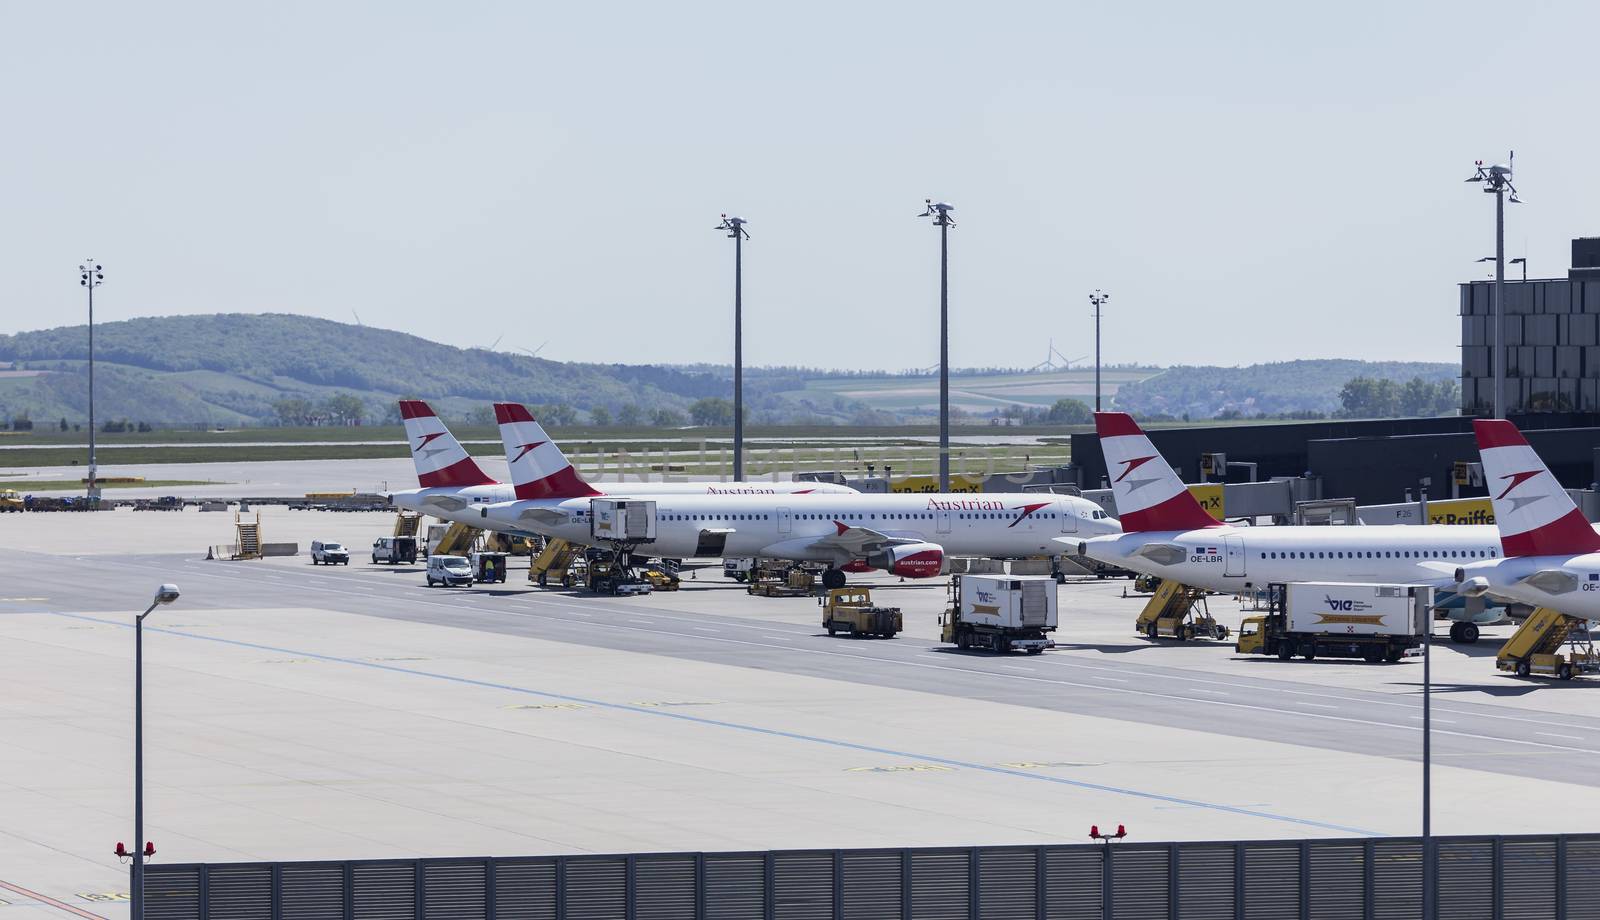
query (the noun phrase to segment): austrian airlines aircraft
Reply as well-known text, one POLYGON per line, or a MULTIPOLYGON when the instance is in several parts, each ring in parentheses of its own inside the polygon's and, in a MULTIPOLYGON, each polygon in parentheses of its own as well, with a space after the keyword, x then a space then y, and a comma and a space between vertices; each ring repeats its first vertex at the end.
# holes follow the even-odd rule
MULTIPOLYGON (((1492 525, 1271 526, 1237 528, 1210 517, 1128 414, 1104 412, 1094 414, 1124 534, 1085 541, 1080 552, 1094 559, 1195 587, 1231 593, 1271 583, 1326 582, 1450 585, 1446 566, 1500 558, 1499 535, 1492 525)), ((1452 640, 1465 643, 1476 642, 1479 623, 1499 622, 1503 613, 1474 604, 1450 612, 1452 640)))
MULTIPOLYGON (((1061 554, 1075 547, 1082 537, 1116 532, 1118 523, 1093 503, 1077 497, 1027 494, 790 494, 664 494, 640 496, 656 500, 656 540, 636 546, 634 552, 671 558, 735 556, 825 562, 829 567, 822 578, 826 587, 843 587, 846 570, 880 569, 908 577, 933 577, 943 573, 948 554, 1003 558, 1061 554)), ((568 464, 555 460, 537 434, 531 434, 522 406, 497 404, 506 450, 514 469, 537 455, 544 477, 517 483, 520 500, 482 506, 480 527, 534 533, 591 545, 591 500, 600 495, 568 464)))
MULTIPOLYGON (((532 427, 519 434, 523 457, 512 464, 513 483, 501 483, 488 476, 424 401, 401 400, 400 408, 421 488, 392 493, 391 500, 395 506, 481 527, 482 517, 474 506, 514 500, 522 496, 516 489, 519 471, 526 481, 534 481, 570 464, 524 407, 514 406, 532 427)), ((596 490, 596 494, 638 495, 644 497, 659 494, 706 494, 814 492, 856 494, 853 488, 831 483, 793 482, 653 482, 605 485, 596 490)), ((497 408, 497 420, 507 422, 497 408)))
POLYGON ((1512 423, 1499 419, 1473 421, 1505 558, 1465 564, 1455 570, 1461 593, 1471 596, 1486 594, 1593 620, 1600 620, 1600 536, 1512 423))

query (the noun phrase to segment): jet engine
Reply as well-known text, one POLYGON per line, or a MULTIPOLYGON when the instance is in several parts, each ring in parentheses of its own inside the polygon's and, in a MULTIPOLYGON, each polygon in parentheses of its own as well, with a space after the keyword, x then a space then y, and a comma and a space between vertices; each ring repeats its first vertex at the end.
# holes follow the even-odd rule
POLYGON ((866 556, 867 565, 905 577, 918 578, 935 577, 943 573, 945 566, 945 554, 941 545, 925 542, 917 542, 894 545, 866 556))

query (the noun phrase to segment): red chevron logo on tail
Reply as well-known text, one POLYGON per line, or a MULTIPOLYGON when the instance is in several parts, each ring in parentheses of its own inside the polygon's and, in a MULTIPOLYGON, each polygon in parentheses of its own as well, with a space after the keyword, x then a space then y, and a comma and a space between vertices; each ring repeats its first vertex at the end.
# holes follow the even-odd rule
POLYGON ((519 445, 520 451, 516 456, 512 458, 510 462, 514 463, 520 460, 532 450, 549 442, 547 441, 540 441, 527 444, 519 445))

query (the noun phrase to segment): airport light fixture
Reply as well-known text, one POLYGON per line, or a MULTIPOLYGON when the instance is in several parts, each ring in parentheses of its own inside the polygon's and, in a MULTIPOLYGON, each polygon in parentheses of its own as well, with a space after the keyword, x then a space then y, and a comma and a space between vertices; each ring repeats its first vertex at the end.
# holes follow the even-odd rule
POLYGON ((738 217, 730 217, 724 213, 721 222, 715 229, 725 231, 735 242, 734 364, 733 437, 733 481, 743 481, 742 340, 742 242, 750 236, 744 228, 746 221, 738 217))
POLYGON ((949 336, 948 313, 948 230, 956 224, 950 215, 954 205, 944 202, 935 202, 931 199, 925 199, 925 210, 918 217, 932 217, 933 224, 940 229, 941 252, 940 271, 940 340, 939 449, 938 464, 939 492, 949 493, 949 367, 948 348, 949 336))
MULTIPOLYGON (((134 842, 130 920, 144 920, 144 862, 147 857, 154 854, 154 847, 144 838, 143 809, 142 679, 142 625, 145 619, 156 607, 172 603, 180 597, 177 585, 167 583, 158 588, 148 608, 135 619, 135 764, 134 775, 135 791, 134 842)), ((118 844, 118 855, 123 855, 123 846, 118 844)))
POLYGON ((1527 281, 1527 259, 1524 257, 1508 260, 1508 265, 1521 265, 1521 281, 1527 281))
POLYGON ((1095 332, 1095 411, 1101 411, 1101 329, 1102 307, 1109 299, 1110 295, 1097 289, 1088 296, 1094 308, 1095 332))
POLYGON ((94 358, 94 323, 93 304, 94 290, 103 283, 104 276, 101 265, 91 260, 79 265, 80 285, 86 289, 88 300, 88 415, 89 437, 87 497, 97 499, 100 495, 100 488, 97 479, 95 413, 94 358))
POLYGON ((1505 264, 1504 241, 1504 209, 1508 191, 1511 204, 1521 203, 1513 182, 1514 150, 1505 165, 1485 166, 1482 160, 1475 161, 1475 173, 1464 181, 1483 184, 1483 192, 1496 196, 1496 272, 1493 293, 1493 418, 1504 418, 1504 373, 1505 357, 1503 349, 1503 289, 1505 264))

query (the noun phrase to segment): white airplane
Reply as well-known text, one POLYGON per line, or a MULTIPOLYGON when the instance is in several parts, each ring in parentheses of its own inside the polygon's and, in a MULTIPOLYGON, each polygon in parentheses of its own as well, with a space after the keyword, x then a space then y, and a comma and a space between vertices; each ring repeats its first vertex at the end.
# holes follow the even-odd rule
MULTIPOLYGON (((515 406, 533 427, 529 436, 520 442, 524 446, 540 443, 548 445, 512 464, 513 483, 501 483, 486 474, 425 401, 401 400, 400 409, 421 488, 390 493, 394 506, 480 527, 483 521, 475 506, 519 499, 516 475, 520 469, 531 482, 547 476, 534 462, 540 459, 552 469, 571 468, 569 463, 524 407, 515 406)), ((787 482, 650 482, 607 485, 596 488, 596 494, 638 495, 646 497, 658 494, 710 494, 811 492, 856 494, 853 488, 832 483, 791 481, 787 482)), ((503 424, 508 421, 497 406, 497 419, 503 424)))
POLYGON ((1474 420, 1474 428, 1504 552, 1502 559, 1464 564, 1454 574, 1462 593, 1471 596, 1489 595, 1592 620, 1600 620, 1600 533, 1586 520, 1571 498, 1513 424, 1506 420, 1474 420))
MULTIPOLYGON (((1116 532, 1117 522, 1094 504, 1078 497, 1025 494, 810 494, 664 494, 641 496, 656 501, 656 539, 629 548, 633 552, 672 558, 735 556, 823 562, 829 566, 822 579, 825 587, 843 587, 847 571, 879 569, 915 579, 943 574, 947 555, 1011 558, 1068 553, 1082 537, 1116 532)), ((502 435, 513 469, 535 455, 542 478, 517 483, 520 500, 481 506, 481 525, 491 529, 538 533, 582 544, 597 544, 591 532, 591 501, 601 495, 530 427, 531 419, 502 426, 502 435)), ((520 406, 498 405, 500 417, 518 419, 527 413, 520 406)))
MULTIPOLYGON (((1451 585, 1446 567, 1501 557, 1499 534, 1493 525, 1266 526, 1241 528, 1215 520, 1202 507, 1128 414, 1103 412, 1094 416, 1124 534, 1084 541, 1081 553, 1097 560, 1195 587, 1231 593, 1272 583, 1325 582, 1451 585)), ((1450 611, 1452 640, 1470 644, 1478 639, 1479 625, 1501 621, 1503 612, 1476 601, 1450 611)))

